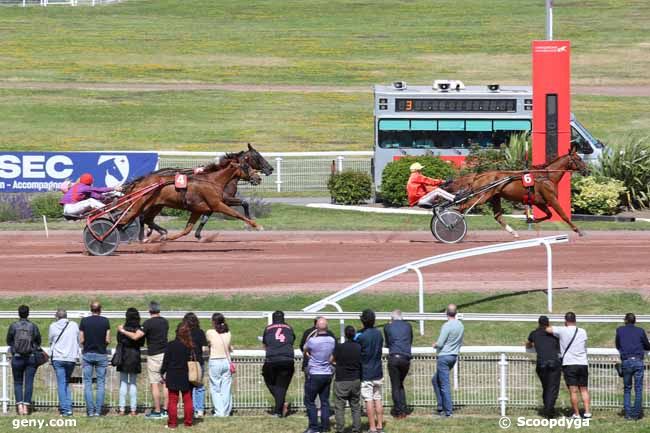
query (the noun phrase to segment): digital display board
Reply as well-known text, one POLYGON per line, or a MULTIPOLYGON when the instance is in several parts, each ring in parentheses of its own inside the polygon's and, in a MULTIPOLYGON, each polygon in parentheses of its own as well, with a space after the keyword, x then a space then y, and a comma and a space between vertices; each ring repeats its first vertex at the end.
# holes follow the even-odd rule
POLYGON ((516 112, 517 103, 516 99, 456 99, 441 98, 437 99, 395 99, 395 111, 398 112, 516 112))

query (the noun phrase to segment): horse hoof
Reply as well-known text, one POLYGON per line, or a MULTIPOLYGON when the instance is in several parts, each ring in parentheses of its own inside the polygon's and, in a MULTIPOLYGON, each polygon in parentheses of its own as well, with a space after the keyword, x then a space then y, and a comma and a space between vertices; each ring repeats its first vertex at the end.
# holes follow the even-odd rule
POLYGON ((264 231, 264 230, 263 226, 259 225, 256 227, 257 232, 258 231, 264 231))
POLYGON ((520 235, 516 232, 514 232, 513 235, 514 238, 520 238, 520 235))
POLYGON ((584 237, 585 235, 585 233, 581 231, 576 232, 578 233, 579 237, 584 237))

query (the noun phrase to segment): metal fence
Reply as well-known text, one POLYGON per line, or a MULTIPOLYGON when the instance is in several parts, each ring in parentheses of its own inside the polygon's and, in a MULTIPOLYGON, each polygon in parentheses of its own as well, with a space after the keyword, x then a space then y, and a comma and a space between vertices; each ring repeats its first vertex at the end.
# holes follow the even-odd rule
MULTIPOLYGON (((522 347, 470 347, 464 348, 452 373, 452 383, 454 390, 454 404, 459 407, 476 407, 491 408, 505 416, 507 408, 535 408, 541 404, 541 388, 536 376, 534 355, 526 353, 522 347)), ((271 408, 271 397, 265 386, 261 373, 265 352, 258 350, 244 350, 233 353, 233 360, 238 366, 233 385, 234 408, 238 411, 271 408)), ((617 375, 613 365, 618 359, 613 349, 589 349, 589 385, 593 408, 618 408, 622 407, 622 382, 617 375)), ((409 374, 405 383, 409 404, 417 407, 434 408, 436 403, 431 383, 432 376, 435 371, 435 355, 431 348, 414 348, 414 356, 409 374)), ((56 380, 52 367, 48 365, 39 368, 35 379, 33 404, 38 408, 55 408, 57 404, 56 380)), ((5 347, 1 351, 0 374, 3 412, 7 413, 14 403, 10 360, 5 347)), ((301 368, 301 355, 296 351, 296 373, 291 384, 287 398, 293 408, 302 409, 304 377, 301 368)), ((119 375, 114 368, 109 368, 107 373, 105 406, 112 409, 118 407, 119 375)), ((84 408, 83 387, 80 370, 77 366, 73 375, 72 392, 74 407, 84 408)), ((150 407, 151 403, 148 384, 144 373, 138 377, 138 402, 140 408, 150 407)), ((385 385, 383 391, 385 406, 391 406, 390 385, 384 359, 385 385)), ((563 391, 558 402, 559 406, 569 407, 568 395, 563 391)), ((650 407, 648 386, 644 384, 644 407, 650 407)), ((206 392, 206 407, 211 408, 209 392, 206 392)), ((207 376, 204 383, 209 387, 207 376)))
MULTIPOLYGON (((371 173, 371 152, 294 152, 292 153, 264 153, 263 155, 274 168, 274 173, 268 177, 264 177, 261 185, 253 187, 247 183, 241 181, 239 188, 244 194, 254 192, 328 192, 327 183, 333 169, 337 171, 350 170, 371 173)), ((175 167, 188 168, 198 167, 214 161, 216 157, 224 153, 200 153, 160 152, 159 163, 159 168, 175 167)))

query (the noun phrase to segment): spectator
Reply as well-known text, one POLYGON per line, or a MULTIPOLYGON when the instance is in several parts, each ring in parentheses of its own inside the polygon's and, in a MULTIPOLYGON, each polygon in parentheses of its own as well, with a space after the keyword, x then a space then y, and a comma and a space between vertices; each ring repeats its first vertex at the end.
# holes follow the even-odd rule
POLYGON ((178 423, 178 410, 179 394, 182 394, 184 414, 184 426, 192 426, 193 416, 192 394, 191 391, 192 387, 189 381, 188 363, 191 359, 194 348, 191 336, 191 331, 187 323, 182 323, 177 327, 176 338, 166 346, 160 372, 164 378, 168 391, 169 396, 168 411, 168 421, 167 426, 170 428, 176 428, 178 423))
POLYGON ((90 306, 91 316, 85 317, 81 320, 79 328, 80 332, 79 339, 83 349, 82 362, 84 392, 87 414, 89 417, 101 415, 104 401, 106 371, 108 364, 108 357, 107 346, 110 342, 110 325, 109 320, 101 315, 101 304, 97 301, 93 301, 90 306), (93 373, 96 377, 96 395, 93 397, 93 373))
POLYGON ((455 366, 459 352, 463 342, 464 332, 464 325, 456 318, 457 312, 457 307, 453 304, 449 304, 446 309, 446 313, 448 321, 442 326, 438 340, 433 346, 437 351, 437 365, 436 372, 432 378, 432 382, 437 400, 437 411, 440 416, 452 417, 453 413, 452 391, 449 378, 450 370, 455 366))
POLYGON ((335 404, 336 433, 343 433, 345 425, 345 412, 346 402, 349 402, 352 415, 352 433, 360 433, 361 429, 360 419, 361 415, 360 399, 361 385, 361 348, 359 344, 353 341, 356 333, 355 328, 348 325, 345 329, 345 335, 346 341, 335 348, 334 355, 336 381, 334 386, 335 404))
POLYGON ((361 396, 365 402, 369 423, 369 433, 383 433, 383 412, 382 395, 383 381, 382 358, 383 338, 381 332, 374 327, 375 323, 375 312, 369 309, 362 311, 360 318, 364 327, 360 333, 356 338, 361 347, 361 396))
MULTIPOLYGON (((127 392, 129 393, 130 415, 134 417, 137 413, 137 378, 141 371, 141 349, 144 343, 143 339, 133 340, 122 333, 118 332, 117 337, 117 343, 122 345, 122 357, 121 364, 116 368, 120 375, 119 402, 119 411, 120 415, 125 415, 126 407, 126 398, 127 392)), ((132 307, 127 309, 125 316, 125 322, 121 329, 134 333, 139 331, 142 332, 141 319, 138 310, 132 307)))
POLYGON ((210 361, 209 359, 211 394, 214 410, 214 416, 223 417, 229 416, 232 410, 232 395, 231 391, 232 381, 232 375, 230 371, 230 366, 229 355, 232 351, 231 340, 231 333, 222 313, 214 313, 212 317, 212 324, 214 329, 208 330, 206 334, 210 348, 210 361))
POLYGON ((404 386, 404 381, 410 369, 411 353, 411 348, 413 340, 413 333, 411 324, 403 320, 401 310, 394 310, 391 315, 391 322, 384 327, 385 343, 389 350, 388 369, 391 385, 393 405, 392 414, 395 418, 404 418, 408 415, 408 411, 404 386))
POLYGON ((168 340, 169 324, 167 320, 160 315, 161 310, 160 305, 157 301, 151 301, 149 305, 149 310, 150 318, 143 323, 142 329, 135 332, 126 331, 122 326, 118 327, 118 331, 130 338, 137 341, 145 336, 147 345, 147 369, 153 402, 153 410, 145 417, 151 419, 159 419, 167 416, 167 397, 166 388, 160 372, 168 340), (163 404, 161 408, 161 385, 162 387, 162 396, 163 404))
POLYGON ((67 320, 67 313, 65 309, 58 309, 55 315, 56 321, 51 324, 49 328, 48 339, 50 347, 52 364, 56 375, 58 396, 59 400, 59 411, 62 416, 72 416, 72 397, 70 384, 70 380, 79 356, 79 329, 77 323, 67 320))
POLYGON ((560 341, 560 349, 562 356, 562 366, 565 382, 569 389, 572 408, 574 412, 572 418, 580 418, 578 399, 578 391, 581 395, 584 407, 584 418, 591 418, 590 407, 590 397, 588 387, 588 369, 587 350, 586 346, 587 340, 587 334, 585 330, 576 326, 576 315, 572 312, 565 313, 565 327, 553 326, 546 327, 546 331, 558 337, 560 341))
MULTIPOLYGON (((303 372, 306 374, 308 365, 308 358, 304 355, 305 349, 305 345, 308 339, 317 334, 317 328, 316 326, 318 319, 322 318, 322 316, 317 316, 313 322, 313 326, 305 330, 302 335, 300 343, 300 350, 303 352, 302 367, 303 372)), ((332 336, 332 337, 336 338, 334 334, 328 329, 328 335, 332 336)))
POLYGON ((333 372, 332 363, 334 350, 336 346, 336 339, 327 333, 328 327, 327 319, 321 317, 317 322, 315 335, 308 339, 305 345, 305 353, 308 358, 308 369, 304 387, 304 402, 306 407, 308 419, 308 427, 305 433, 311 433, 326 432, 330 430, 329 422, 330 414, 329 396, 333 372), (318 412, 315 403, 317 395, 321 402, 320 412, 321 422, 318 421, 318 412))
MULTIPOLYGON (((196 314, 189 312, 184 316, 183 320, 190 328, 194 350, 195 358, 199 363, 201 367, 201 384, 198 386, 194 386, 192 392, 192 398, 195 418, 202 418, 204 414, 205 398, 205 387, 203 383, 205 372, 203 350, 204 347, 208 346, 208 342, 206 338, 206 334, 200 327, 200 323, 196 314)), ((215 404, 213 396, 213 405, 215 404)))
POLYGON ((38 368, 34 353, 41 345, 41 336, 38 326, 28 320, 29 314, 29 306, 22 305, 18 307, 19 320, 11 324, 8 330, 6 341, 12 355, 11 365, 14 385, 15 398, 17 410, 19 415, 28 415, 30 412, 32 397, 34 377, 38 368))
POLYGON ((550 418, 554 417, 555 409, 555 403, 557 399, 560 385, 561 375, 561 365, 558 338, 547 333, 546 329, 549 325, 549 317, 541 315, 538 320, 539 327, 530 333, 526 345, 527 348, 535 348, 537 355, 536 372, 542 385, 543 409, 543 416, 550 418))
POLYGON ((286 417, 289 411, 289 407, 285 400, 286 394, 294 374, 294 355, 293 344, 295 340, 295 335, 293 329, 289 325, 285 323, 283 311, 275 311, 272 316, 272 324, 266 327, 263 336, 263 342, 265 350, 265 360, 262 372, 266 385, 273 397, 275 402, 272 414, 278 417, 286 417))
POLYGON ((642 414, 643 381, 644 377, 644 359, 645 351, 650 350, 650 344, 645 331, 641 328, 635 326, 636 318, 633 313, 627 313, 624 320, 625 326, 619 327, 616 332, 616 347, 620 354, 622 364, 622 368, 624 383, 624 411, 626 419, 640 419, 642 414), (635 395, 634 406, 631 406, 631 393, 633 381, 634 383, 635 395))

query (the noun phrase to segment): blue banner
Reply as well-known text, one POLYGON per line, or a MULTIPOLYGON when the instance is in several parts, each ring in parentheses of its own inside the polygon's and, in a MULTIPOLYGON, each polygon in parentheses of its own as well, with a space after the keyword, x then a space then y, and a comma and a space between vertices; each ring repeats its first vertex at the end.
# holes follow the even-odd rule
POLYGON ((66 180, 77 181, 81 174, 90 173, 94 178, 94 186, 103 187, 107 186, 112 187, 123 184, 135 178, 149 173, 155 169, 158 159, 157 153, 99 152, 0 152, 0 192, 40 192, 54 190, 58 190, 62 182, 66 180))

